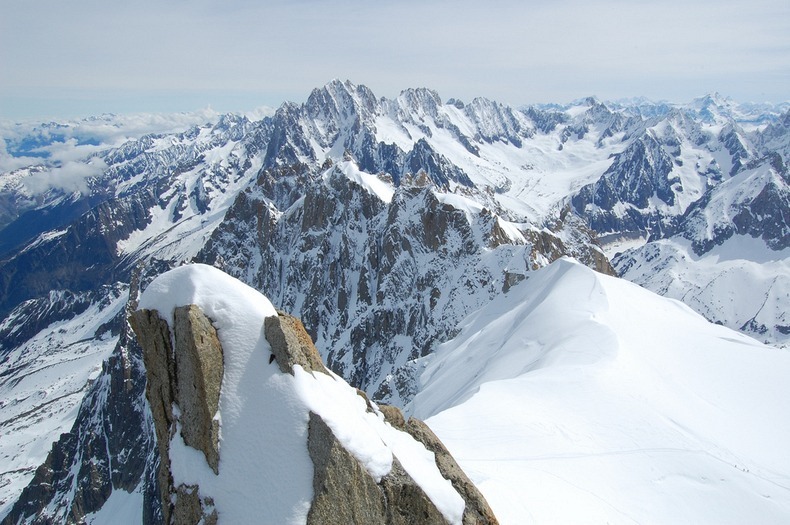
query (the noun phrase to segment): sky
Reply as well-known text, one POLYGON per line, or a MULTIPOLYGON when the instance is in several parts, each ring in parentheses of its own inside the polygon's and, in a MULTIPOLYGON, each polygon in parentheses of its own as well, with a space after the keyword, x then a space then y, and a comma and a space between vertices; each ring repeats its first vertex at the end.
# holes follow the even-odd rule
POLYGON ((377 96, 392 98, 408 87, 430 87, 443 97, 469 100, 479 95, 516 106, 546 102, 566 102, 593 94, 606 101, 639 96, 681 103, 714 91, 743 102, 776 102, 790 100, 790 3, 786 0, 667 0, 663 1, 625 0, 487 0, 289 0, 127 0, 0 0, 0 119, 74 117, 112 113, 191 111, 207 108, 219 111, 247 111, 263 106, 277 107, 284 101, 304 102, 312 89, 335 78, 369 86, 377 96))

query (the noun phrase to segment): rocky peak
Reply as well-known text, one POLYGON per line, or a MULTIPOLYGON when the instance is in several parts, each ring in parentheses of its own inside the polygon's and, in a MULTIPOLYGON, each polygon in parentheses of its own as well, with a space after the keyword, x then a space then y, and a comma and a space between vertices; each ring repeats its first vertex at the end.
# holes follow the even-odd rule
POLYGON ((692 101, 688 107, 688 111, 704 121, 712 123, 722 119, 729 111, 734 104, 732 100, 716 92, 698 98, 692 101))
POLYGON ((405 157, 403 165, 403 175, 409 174, 417 174, 421 171, 425 172, 437 186, 446 187, 452 182, 458 183, 465 186, 472 186, 474 185, 465 172, 460 168, 454 165, 443 156, 435 151, 426 140, 421 139, 415 143, 413 148, 405 157))
POLYGON ((770 152, 777 152, 782 156, 785 164, 790 163, 790 111, 785 111, 776 121, 771 123, 758 135, 757 140, 760 149, 763 154, 770 152))
POLYGON ((229 139, 235 141, 241 140, 251 129, 251 123, 248 118, 242 115, 230 114, 225 114, 219 117, 217 122, 212 128, 211 133, 216 135, 220 134, 224 135, 229 139))
POLYGON ((326 117, 328 113, 333 118, 346 118, 353 115, 369 115, 377 112, 377 101, 370 89, 362 85, 358 86, 347 80, 343 82, 335 79, 320 89, 314 89, 311 93, 305 106, 307 114, 310 118, 317 118, 326 117))
POLYGON ((420 118, 436 118, 438 114, 438 109, 442 104, 441 98, 437 92, 433 90, 425 88, 410 88, 401 92, 397 100, 402 109, 408 114, 408 112, 420 118))
POLYGON ((606 233, 616 231, 644 231, 660 233, 664 227, 664 218, 659 210, 655 209, 652 201, 655 197, 669 207, 674 206, 680 180, 672 174, 673 160, 651 130, 647 130, 643 135, 636 139, 621 153, 616 155, 610 167, 597 181, 582 188, 571 200, 574 208, 581 215, 587 217, 591 228, 600 233, 606 233), (626 214, 617 210, 626 208, 626 214))
POLYGON ((329 374, 322 361, 310 337, 300 320, 283 312, 278 312, 277 316, 266 317, 264 328, 265 337, 270 344, 273 357, 282 372, 293 374, 294 365, 298 365, 307 372, 317 372, 329 374))
POLYGON ((531 106, 522 110, 522 113, 528 117, 534 125, 541 133, 546 134, 551 133, 559 125, 567 122, 569 119, 568 115, 560 111, 556 110, 541 109, 533 106, 531 106))
MULTIPOLYGON (((292 461, 295 478, 287 488, 298 493, 300 485, 313 488, 304 492, 309 499, 305 517, 304 501, 296 496, 293 509, 279 501, 280 512, 302 516, 307 524, 344 523, 403 524, 497 524, 489 505, 427 425, 412 418, 406 423, 397 408, 381 409, 326 370, 310 337, 299 320, 281 312, 272 314, 271 305, 237 304, 238 296, 251 293, 246 287, 215 270, 199 265, 194 269, 182 267, 151 287, 154 298, 144 296, 141 305, 162 304, 162 296, 173 286, 196 289, 194 295, 219 317, 213 321, 195 304, 175 307, 169 324, 157 310, 141 309, 132 314, 131 322, 141 344, 148 377, 146 395, 151 406, 161 456, 159 482, 165 524, 230 523, 247 511, 227 506, 234 481, 251 485, 255 493, 265 494, 281 483, 276 470, 292 461), (255 466, 255 479, 235 479, 236 473, 229 471, 238 452, 230 440, 245 435, 230 427, 254 420, 249 411, 285 414, 283 420, 268 418, 264 435, 247 436, 251 446, 243 446, 243 460, 255 466), (290 458, 269 449, 278 443, 268 441, 294 425, 306 429, 302 453, 309 458, 309 468, 299 470, 299 453, 290 458), (268 391, 271 397, 245 399, 237 374, 267 370, 254 382, 272 382, 277 387, 268 391), (242 340, 230 319, 238 307, 247 334, 256 333, 249 321, 256 318, 263 322, 259 329, 266 344, 242 340), (202 274, 219 280, 217 287, 204 292, 199 278, 190 283, 173 279, 202 274), (189 448, 201 452, 212 473, 199 475, 189 448), (251 344, 255 349, 243 358, 246 365, 239 370, 232 355, 251 344), (239 413, 229 413, 229 396, 240 401, 239 413), (382 464, 381 457, 372 462, 363 450, 391 458, 382 464), (227 291, 233 303, 214 297, 220 290, 227 291), (264 315, 245 316, 244 310, 255 310, 264 315), (430 459, 416 471, 415 462, 423 462, 430 459), (221 325, 221 338, 213 324, 221 325), (374 439, 370 444, 359 439, 374 439)), ((277 520, 278 509, 266 508, 267 519, 277 520)), ((256 510, 259 502, 253 498, 240 503, 256 510)), ((253 425, 246 433, 256 433, 253 425)))
POLYGON ((174 309, 173 349, 168 323, 159 317, 159 311, 139 310, 131 315, 130 322, 142 347, 147 376, 146 395, 153 415, 160 457, 159 485, 165 523, 196 523, 183 518, 197 515, 216 520, 216 513, 208 509, 212 506, 210 501, 197 499, 197 487, 189 485, 175 485, 170 470, 170 442, 178 430, 185 445, 202 452, 209 467, 217 475, 219 466, 219 421, 215 418, 218 408, 219 396, 224 369, 222 349, 213 325, 196 305, 188 305, 174 309))
POLYGON ((719 134, 718 139, 729 154, 732 162, 732 167, 729 174, 733 176, 744 167, 751 156, 750 148, 745 139, 743 130, 735 122, 728 122, 722 129, 719 134))
POLYGON ((474 123, 478 133, 476 139, 491 143, 499 141, 511 144, 516 147, 521 148, 523 138, 529 137, 535 134, 522 114, 503 104, 483 98, 476 98, 465 106, 464 110, 469 119, 474 123))
POLYGON ((780 251, 790 246, 790 227, 788 223, 786 210, 790 207, 790 186, 784 175, 777 171, 771 158, 766 158, 749 166, 734 177, 712 188, 700 199, 692 205, 680 219, 678 229, 683 237, 692 241, 692 248, 697 255, 702 255, 735 235, 746 235, 756 238, 761 238, 770 249, 780 251))

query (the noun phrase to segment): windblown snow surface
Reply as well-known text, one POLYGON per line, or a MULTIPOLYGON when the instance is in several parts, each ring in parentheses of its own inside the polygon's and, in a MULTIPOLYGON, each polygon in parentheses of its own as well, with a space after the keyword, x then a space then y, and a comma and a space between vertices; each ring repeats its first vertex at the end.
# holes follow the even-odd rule
POLYGON ((500 300, 474 313, 462 323, 459 335, 425 359, 420 391, 408 409, 416 416, 426 420, 488 499, 503 524, 546 523, 790 523, 790 352, 759 343, 727 328, 710 323, 678 301, 663 298, 623 280, 600 275, 566 258, 533 273, 500 300))
POLYGON ((382 414, 367 412, 364 399, 339 377, 307 372, 296 364, 294 376, 280 372, 276 363, 270 363, 271 348, 263 335, 264 319, 277 314, 270 301, 260 293, 213 267, 198 264, 183 266, 161 275, 150 284, 141 297, 139 307, 157 310, 172 327, 175 306, 197 304, 213 322, 223 348, 225 368, 217 417, 220 421, 220 452, 219 475, 214 475, 202 453, 185 445, 178 432, 171 441, 171 469, 175 484, 198 484, 203 497, 212 497, 222 523, 243 524, 274 524, 305 523, 313 495, 313 467, 307 451, 307 428, 310 411, 320 415, 346 449, 354 455, 376 480, 389 473, 395 455, 450 523, 460 523, 464 507, 463 499, 441 475, 435 463, 434 455, 410 436, 385 423, 382 414))

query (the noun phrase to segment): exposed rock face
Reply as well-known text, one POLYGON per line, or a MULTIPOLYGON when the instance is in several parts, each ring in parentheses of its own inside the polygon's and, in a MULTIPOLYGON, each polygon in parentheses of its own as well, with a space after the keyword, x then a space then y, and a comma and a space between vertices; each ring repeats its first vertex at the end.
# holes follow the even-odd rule
POLYGON ((311 412, 308 429, 308 451, 314 466, 313 486, 314 497, 308 516, 308 524, 330 523, 384 523, 386 514, 385 502, 382 491, 360 463, 347 451, 341 445, 321 417, 311 412))
POLYGON ((208 464, 216 474, 219 467, 219 423, 214 418, 218 408, 223 369, 222 349, 211 321, 194 304, 176 308, 174 315, 174 330, 175 350, 171 344, 169 325, 154 310, 138 310, 131 315, 131 323, 143 348, 143 355, 148 377, 146 392, 152 410, 161 460, 160 464, 159 483, 165 523, 196 523, 201 519, 217 521, 212 501, 199 497, 199 486, 175 486, 170 471, 169 443, 176 431, 176 421, 181 424, 181 435, 187 445, 203 452, 208 464), (172 406, 179 406, 180 416, 176 418, 172 406))
POLYGON ((786 212, 790 207, 790 177, 779 156, 776 154, 750 164, 738 177, 729 180, 711 189, 700 199, 694 203, 680 219, 678 230, 683 237, 692 241, 692 248, 697 255, 703 255, 735 235, 747 235, 754 238, 761 238, 770 249, 779 251, 790 247, 790 223, 786 212))
POLYGON ((428 525, 448 523, 428 498, 420 487, 405 471, 398 460, 394 457, 392 468, 389 474, 383 478, 380 485, 387 503, 387 513, 385 523, 389 525, 410 525, 416 523, 428 525))
POLYGON ((757 266, 762 250, 738 247, 762 245, 776 254, 767 258, 773 261, 788 260, 782 254, 790 245, 790 177, 776 154, 750 163, 735 176, 709 189, 704 196, 692 204, 678 220, 676 233, 667 239, 627 251, 614 259, 614 263, 621 276, 659 294, 683 301, 709 320, 746 333, 766 343, 786 346, 790 341, 790 321, 786 306, 790 280, 785 263, 770 262, 757 266), (740 253, 736 258, 729 254, 713 267, 712 262, 722 256, 715 254, 721 246, 726 253, 740 253))
POLYGON ((422 421, 413 417, 406 421, 401 411, 397 407, 381 404, 378 408, 391 425, 408 433, 435 455, 436 464, 445 479, 450 480, 453 486, 466 502, 463 518, 463 525, 491 524, 498 522, 484 497, 460 467, 444 445, 430 428, 422 421))
POLYGON ((379 410, 385 418, 386 421, 394 427, 402 430, 406 430, 406 421, 400 409, 394 406, 385 404, 379 404, 378 406, 379 410))
POLYGON ((178 390, 177 399, 182 411, 181 423, 184 440, 186 444, 203 452, 209 465, 216 474, 218 472, 219 452, 218 448, 219 430, 219 423, 214 417, 218 409, 221 384, 224 371, 222 349, 213 326, 205 315, 193 304, 175 310, 174 316, 176 340, 175 352, 178 390))
POLYGON ((130 321, 143 349, 143 357, 147 375, 146 394, 153 416, 160 461, 158 484, 160 491, 160 500, 163 504, 162 512, 167 524, 171 511, 169 496, 172 482, 169 471, 169 445, 174 419, 172 409, 175 398, 174 385, 169 381, 175 376, 174 363, 170 358, 170 336, 167 323, 161 319, 155 311, 141 310, 132 314, 130 321))
POLYGON ((415 392, 413 360, 430 353, 437 344, 452 337, 456 324, 473 310, 502 293, 508 273, 521 275, 569 253, 602 271, 613 273, 604 255, 589 246, 591 234, 580 219, 567 212, 551 229, 525 229, 515 239, 503 229, 501 217, 487 208, 470 214, 443 201, 433 180, 423 172, 402 179, 389 202, 344 175, 344 165, 328 166, 324 177, 314 181, 297 168, 273 170, 264 176, 257 186, 242 192, 195 261, 213 265, 265 293, 280 308, 298 314, 322 354, 328 367, 378 401, 403 405, 415 392), (305 197, 295 200, 293 188, 299 188, 305 197))
MULTIPOLYGON (((391 472, 377 483, 356 459, 344 448, 321 417, 311 411, 308 426, 308 451, 314 466, 313 486, 314 495, 307 523, 313 525, 336 523, 353 523, 397 525, 422 524, 445 524, 446 520, 415 481, 408 475, 395 457, 391 472)), ((424 423, 413 418, 406 424, 399 408, 381 404, 380 411, 393 426, 409 433, 436 455, 437 465, 444 477, 450 481, 466 502, 463 524, 493 524, 498 523, 484 498, 460 468, 442 443, 424 423)), ((265 333, 279 367, 284 373, 293 373, 293 365, 298 364, 306 370, 327 373, 318 353, 299 319, 278 311, 278 317, 268 317, 265 323, 265 333)), ((364 393, 360 391, 372 412, 372 408, 364 393)))
POLYGON ((602 235, 636 233, 655 239, 672 236, 683 226, 678 223, 691 204, 703 197, 705 191, 722 183, 727 175, 733 177, 747 168, 754 158, 755 153, 745 132, 729 118, 719 133, 706 125, 706 118, 693 117, 674 108, 658 120, 649 120, 628 126, 625 136, 633 139, 623 151, 613 155, 612 164, 598 180, 581 188, 571 199, 573 209, 586 219, 590 227, 602 235), (688 163, 691 150, 696 161, 688 163), (705 180, 704 187, 698 183, 705 180))
POLYGON ((15 305, 25 300, 41 296, 52 288, 52 281, 57 282, 60 288, 76 292, 95 289, 97 283, 110 283, 116 275, 125 279, 129 279, 130 269, 120 271, 115 267, 121 261, 115 249, 117 241, 127 236, 133 231, 147 225, 146 212, 156 204, 155 196, 149 191, 142 191, 137 194, 116 198, 103 203, 73 222, 63 235, 32 245, 30 249, 11 254, 0 262, 0 315, 4 315, 15 305))
MULTIPOLYGON (((343 447, 323 420, 311 412, 308 430, 308 450, 315 469, 313 481, 314 497, 307 521, 308 525, 343 523, 402 525, 419 524, 446 524, 445 519, 418 484, 409 476, 395 457, 389 474, 376 483, 357 460, 343 447)), ((472 490, 460 494, 467 501, 463 524, 494 524, 498 522, 478 491, 479 501, 470 500, 466 494, 472 494, 472 490), (486 515, 469 512, 469 508, 478 509, 481 505, 488 511, 486 515)), ((438 445, 466 482, 472 485, 435 436, 438 445)), ((458 491, 455 481, 442 470, 437 454, 437 465, 444 476, 451 481, 458 491)), ((429 450, 434 451, 425 443, 429 450)))
MULTIPOLYGON (((141 352, 126 321, 127 315, 136 308, 137 284, 133 281, 127 305, 105 326, 108 332, 119 331, 118 341, 97 378, 86 387, 87 391, 71 430, 63 433, 53 445, 46 459, 36 470, 35 475, 3 520, 3 525, 22 523, 45 524, 84 523, 86 515, 100 510, 114 491, 139 492, 143 494, 143 507, 140 511, 142 524, 151 525, 162 522, 155 471, 158 460, 152 433, 151 417, 144 400, 145 374, 141 352)), ((50 309, 55 316, 67 314, 63 309, 50 309)))
POLYGON ((265 336, 270 345, 277 364, 282 372, 293 374, 293 365, 299 365, 306 371, 328 373, 313 343, 300 320, 283 312, 278 312, 278 317, 268 317, 265 322, 265 336))
POLYGON ((673 160, 664 149, 662 145, 653 135, 647 133, 642 137, 635 141, 624 151, 616 156, 610 168, 595 182, 582 188, 572 199, 573 206, 579 213, 587 216, 591 227, 599 232, 660 230, 662 217, 650 208, 650 198, 655 197, 670 207, 675 204, 675 196, 672 186, 676 181, 670 177, 673 167, 673 160), (619 210, 618 205, 622 206, 622 202, 632 206, 625 215, 619 210))
POLYGON ((199 493, 199 487, 192 485, 187 486, 182 484, 176 490, 176 494, 172 514, 172 523, 179 525, 191 525, 195 524, 210 525, 216 525, 218 522, 218 515, 216 511, 213 507, 213 500, 210 498, 202 498, 199 493))

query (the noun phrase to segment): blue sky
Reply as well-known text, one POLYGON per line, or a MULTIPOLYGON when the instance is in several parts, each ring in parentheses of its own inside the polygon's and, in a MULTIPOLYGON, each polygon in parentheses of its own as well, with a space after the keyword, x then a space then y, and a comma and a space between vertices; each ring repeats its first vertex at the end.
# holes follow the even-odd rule
POLYGON ((481 1, 343 0, 339 1, 163 0, 131 0, 124 2, 85 0, 0 0, 0 118, 83 116, 103 113, 186 111, 210 107, 219 111, 242 111, 265 105, 277 106, 285 100, 304 101, 311 90, 337 77, 369 86, 377 96, 393 97, 407 87, 431 87, 445 99, 482 96, 515 105, 543 102, 565 102, 591 94, 606 99, 640 96, 682 102, 715 90, 741 101, 782 101, 790 99, 790 3, 786 0, 721 1, 669 0, 662 2, 608 0, 600 1, 481 1))

